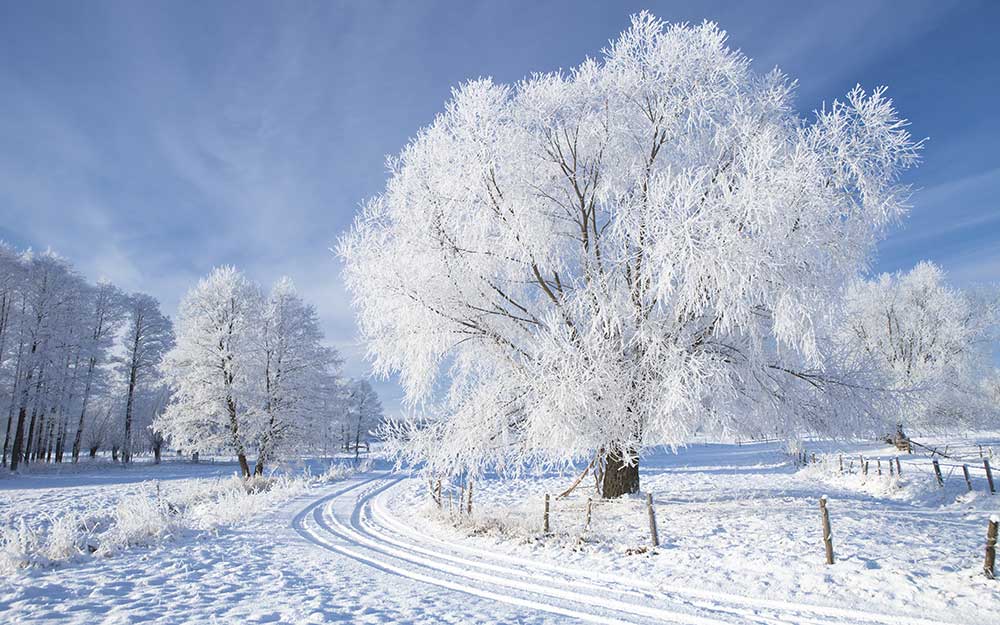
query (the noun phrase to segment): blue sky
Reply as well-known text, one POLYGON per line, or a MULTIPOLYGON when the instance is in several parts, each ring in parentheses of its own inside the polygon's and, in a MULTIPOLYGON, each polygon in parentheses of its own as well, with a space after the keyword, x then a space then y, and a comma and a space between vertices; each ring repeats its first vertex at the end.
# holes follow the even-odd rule
MULTIPOLYGON (((804 115, 853 87, 886 84, 917 137, 929 137, 922 166, 908 177, 917 190, 911 218, 881 245, 876 270, 902 270, 927 257, 941 264, 958 284, 1000 280, 1000 130, 997 32, 1000 28, 999 2, 483 2, 100 2, 0 1, 0 238, 20 246, 57 249, 91 278, 107 277, 127 289, 149 291, 172 313, 187 287, 217 264, 236 264, 265 284, 286 273, 318 308, 329 338, 347 355, 350 374, 366 371, 331 245, 350 222, 358 204, 385 184, 384 155, 394 153, 441 108, 452 86, 479 75, 512 82, 528 73, 570 67, 593 55, 628 25, 629 14, 645 8, 670 21, 716 20, 762 72, 776 65, 799 81, 798 104, 804 115)), ((389 382, 378 385, 388 407, 395 407, 398 390, 389 382)))

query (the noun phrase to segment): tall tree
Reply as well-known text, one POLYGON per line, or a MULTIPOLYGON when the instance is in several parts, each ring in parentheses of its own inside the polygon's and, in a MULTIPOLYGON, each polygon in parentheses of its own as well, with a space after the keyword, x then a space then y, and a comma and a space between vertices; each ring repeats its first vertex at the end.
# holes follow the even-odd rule
POLYGON ((234 267, 219 267, 187 293, 180 306, 176 327, 176 345, 166 356, 163 367, 164 379, 172 388, 174 400, 156 421, 156 429, 164 433, 179 447, 194 452, 225 449, 237 456, 244 477, 250 477, 247 450, 260 432, 257 416, 259 380, 255 373, 255 335, 257 331, 262 297, 258 288, 234 267))
POLYGON ((132 458, 132 433, 134 401, 136 390, 144 382, 143 376, 157 367, 165 354, 173 345, 174 340, 172 322, 159 310, 159 302, 151 296, 141 293, 134 293, 128 299, 126 306, 126 330, 123 341, 124 356, 121 370, 127 382, 126 400, 122 446, 122 461, 127 464, 132 458))
POLYGON ((86 370, 83 374, 84 378, 81 404, 79 418, 72 446, 72 460, 75 464, 79 459, 85 420, 99 365, 105 360, 113 339, 124 319, 126 299, 120 290, 109 282, 102 281, 90 289, 85 310, 88 320, 88 329, 84 339, 82 353, 86 363, 86 370))
POLYGON ((639 455, 648 445, 684 443, 699 427, 735 432, 875 429, 877 416, 856 393, 870 381, 828 356, 819 321, 848 278, 858 270, 887 226, 901 215, 907 191, 896 183, 899 172, 917 161, 918 148, 881 88, 868 96, 859 86, 808 121, 794 113, 793 84, 778 71, 758 76, 745 56, 726 47, 726 35, 713 24, 670 26, 643 12, 606 51, 602 61, 588 60, 572 71, 535 75, 510 87, 479 79, 456 88, 444 111, 393 160, 386 190, 367 204, 338 250, 346 262, 345 275, 377 373, 399 373, 409 405, 425 407, 418 420, 397 426, 394 450, 436 473, 479 469, 486 463, 509 467, 540 459, 560 461, 590 460, 603 469, 603 496, 611 497, 639 490, 639 455))
POLYGON ((301 299, 290 279, 282 278, 274 285, 263 307, 256 352, 263 381, 263 422, 258 444, 258 456, 253 473, 261 476, 267 463, 284 447, 302 445, 314 431, 312 420, 318 417, 318 408, 322 402, 323 378, 332 366, 339 368, 340 361, 335 351, 322 345, 323 336, 315 310, 301 299))

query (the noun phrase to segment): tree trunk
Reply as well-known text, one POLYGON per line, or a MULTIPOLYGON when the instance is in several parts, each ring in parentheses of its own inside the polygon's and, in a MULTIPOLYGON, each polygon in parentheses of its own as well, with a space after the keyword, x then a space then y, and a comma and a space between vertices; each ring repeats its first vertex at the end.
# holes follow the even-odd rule
POLYGON ((91 446, 89 450, 89 457, 92 459, 96 458, 96 455, 98 450, 98 446, 91 446))
POLYGON ((82 436, 85 423, 85 417, 90 395, 94 369, 96 365, 96 357, 91 357, 88 362, 88 369, 78 426, 74 437, 74 441, 72 449, 72 462, 77 464, 81 448, 82 436))
MULTIPOLYGON (((129 463, 131 460, 131 437, 134 395, 136 386, 137 374, 137 366, 133 361, 130 371, 129 382, 127 394, 123 448, 122 449, 122 459, 123 463, 129 463)), ((138 339, 136 339, 136 346, 138 346, 138 339)))
POLYGON ((154 464, 160 464, 161 460, 161 453, 162 443, 157 443, 159 444, 154 444, 153 448, 154 456, 154 464))
POLYGON ((113 462, 117 462, 118 460, 118 449, 119 449, 117 445, 116 445, 112 447, 112 458, 113 462))
POLYGON ((620 452, 611 452, 606 457, 602 486, 602 496, 606 499, 616 498, 626 494, 638 493, 640 484, 639 475, 639 463, 637 457, 631 465, 625 463, 620 452))
POLYGON ((23 441, 27 407, 23 402, 18 411, 18 417, 15 432, 10 460, 10 470, 15 471, 22 459, 23 441))

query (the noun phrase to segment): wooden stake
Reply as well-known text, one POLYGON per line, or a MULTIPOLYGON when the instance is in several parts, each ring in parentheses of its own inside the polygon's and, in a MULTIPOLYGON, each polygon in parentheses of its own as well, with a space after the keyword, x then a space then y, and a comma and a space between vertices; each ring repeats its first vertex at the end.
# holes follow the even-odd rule
POLYGON ((467 514, 471 515, 472 513, 473 484, 472 480, 470 480, 468 485, 467 506, 467 514))
POLYGON ((647 507, 651 541, 652 547, 658 547, 659 543, 655 513, 652 503, 652 494, 647 492, 647 507))
POLYGON ((550 502, 550 498, 549 494, 545 494, 544 501, 543 531, 546 535, 550 533, 549 512, 550 502))
POLYGON ((820 507, 822 518, 823 540, 825 548, 826 560, 826 564, 830 565, 834 564, 834 555, 832 538, 832 534, 827 506, 827 499, 825 495, 820 498, 820 507))
POLYGON ((589 530, 591 524, 592 512, 592 502, 593 504, 592 498, 588 497, 587 502, 586 510, 586 514, 585 529, 589 530))
POLYGON ((869 461, 865 460, 864 463, 863 468, 864 466, 863 472, 865 476, 867 476, 869 471, 869 461))
POLYGON ((843 457, 842 454, 840 455, 839 456, 839 470, 842 475, 844 471, 843 461, 843 457))
POLYGON ((944 483, 938 460, 934 459, 932 463, 937 481, 940 487, 944 487, 944 483))
POLYGON ((900 462, 898 456, 895 459, 896 467, 898 476, 901 476, 901 467, 900 462))
POLYGON ((888 461, 889 473, 890 477, 894 476, 894 467, 893 462, 891 459, 888 461))
POLYGON ((996 493, 991 469, 989 459, 983 458, 984 467, 986 472, 989 490, 991 494, 996 493))
POLYGON ((877 459, 877 475, 881 476, 882 474, 880 459, 877 459))
POLYGON ((968 491, 972 492, 972 485, 968 468, 967 464, 963 464, 962 469, 963 467, 963 472, 964 476, 967 486, 968 491))
POLYGON ((994 515, 990 517, 988 526, 986 548, 984 564, 984 572, 988 579, 995 579, 995 571, 996 549, 998 533, 998 521, 1000 521, 1000 517, 994 515))

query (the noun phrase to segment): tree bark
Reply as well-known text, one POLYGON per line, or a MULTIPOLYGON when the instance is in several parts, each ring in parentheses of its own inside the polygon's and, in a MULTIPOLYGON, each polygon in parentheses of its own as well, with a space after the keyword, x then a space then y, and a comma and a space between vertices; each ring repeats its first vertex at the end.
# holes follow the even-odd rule
POLYGON ((639 462, 637 457, 632 464, 626 464, 620 451, 612 451, 606 457, 602 488, 602 496, 606 499, 616 498, 624 495, 638 493, 640 484, 639 475, 639 462))
POLYGON ((89 457, 92 459, 96 458, 96 454, 98 450, 98 446, 91 446, 89 450, 89 457))

